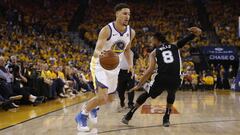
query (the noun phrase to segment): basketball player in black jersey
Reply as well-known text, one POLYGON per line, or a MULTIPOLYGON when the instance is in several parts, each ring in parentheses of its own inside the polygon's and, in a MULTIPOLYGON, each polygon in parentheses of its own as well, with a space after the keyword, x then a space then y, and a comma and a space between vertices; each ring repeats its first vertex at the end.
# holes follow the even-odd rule
POLYGON ((127 124, 131 119, 134 113, 149 97, 154 98, 158 97, 164 90, 167 90, 168 95, 167 96, 167 106, 165 114, 163 118, 163 126, 168 127, 170 124, 169 119, 171 111, 172 106, 175 100, 175 95, 176 91, 179 87, 181 82, 180 74, 181 66, 181 58, 179 53, 179 49, 183 47, 187 42, 192 40, 197 36, 198 36, 202 33, 201 29, 200 29, 196 27, 192 27, 188 29, 191 33, 175 44, 170 44, 161 33, 155 33, 152 39, 152 43, 155 47, 155 49, 153 50, 149 56, 149 66, 148 68, 145 72, 139 83, 133 88, 129 92, 140 89, 153 73, 157 63, 157 74, 155 74, 153 78, 154 78, 150 84, 151 85, 149 89, 138 97, 136 103, 132 109, 123 117, 122 122, 122 123, 127 124))

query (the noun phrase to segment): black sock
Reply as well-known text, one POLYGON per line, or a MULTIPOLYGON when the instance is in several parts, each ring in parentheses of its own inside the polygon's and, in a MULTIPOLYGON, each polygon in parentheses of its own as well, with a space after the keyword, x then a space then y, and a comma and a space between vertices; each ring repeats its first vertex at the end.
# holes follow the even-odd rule
POLYGON ((140 106, 136 105, 132 108, 131 109, 127 114, 125 118, 128 120, 131 120, 132 117, 135 112, 139 107, 140 106))
POLYGON ((172 109, 170 108, 166 108, 165 116, 169 117, 171 113, 172 109))
POLYGON ((129 113, 134 114, 135 112, 139 107, 138 107, 135 105, 129 112, 129 113))
POLYGON ((150 97, 148 93, 146 92, 145 92, 141 94, 138 98, 136 102, 136 103, 132 109, 131 107, 131 110, 127 113, 126 118, 126 119, 130 120, 137 109, 150 97))

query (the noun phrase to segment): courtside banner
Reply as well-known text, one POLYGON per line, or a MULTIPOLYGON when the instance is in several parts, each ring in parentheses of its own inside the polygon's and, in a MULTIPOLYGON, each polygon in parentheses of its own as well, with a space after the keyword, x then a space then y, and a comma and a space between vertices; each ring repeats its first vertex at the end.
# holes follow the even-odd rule
POLYGON ((231 46, 225 46, 217 47, 211 46, 207 46, 205 47, 201 47, 201 49, 204 55, 207 56, 208 60, 211 61, 238 61, 237 53, 237 49, 235 47, 231 46))

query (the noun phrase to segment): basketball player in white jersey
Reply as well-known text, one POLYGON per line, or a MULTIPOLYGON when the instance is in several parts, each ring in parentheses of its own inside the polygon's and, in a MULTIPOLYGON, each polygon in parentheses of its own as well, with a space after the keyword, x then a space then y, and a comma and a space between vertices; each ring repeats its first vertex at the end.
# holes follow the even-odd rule
POLYGON ((119 54, 120 62, 121 64, 121 59, 125 56, 129 65, 128 72, 133 72, 133 62, 130 49, 132 40, 135 36, 135 32, 128 24, 130 17, 130 9, 128 5, 124 3, 121 3, 116 5, 114 9, 116 16, 116 20, 103 27, 100 32, 98 38, 93 56, 91 62, 90 66, 94 84, 94 86, 97 92, 96 96, 87 102, 83 107, 81 112, 77 115, 75 119, 78 125, 77 128, 80 131, 86 132, 90 130, 88 126, 88 118, 95 123, 97 122, 97 111, 98 106, 106 104, 113 101, 115 92, 117 87, 119 70, 120 70, 119 66, 113 70, 106 70, 100 65, 99 61, 99 57, 104 51, 111 50, 119 54))

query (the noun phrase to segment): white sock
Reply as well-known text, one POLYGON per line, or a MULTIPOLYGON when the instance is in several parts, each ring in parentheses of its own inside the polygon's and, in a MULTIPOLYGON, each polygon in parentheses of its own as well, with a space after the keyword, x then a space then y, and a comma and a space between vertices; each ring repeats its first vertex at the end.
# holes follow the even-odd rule
POLYGON ((85 110, 87 109, 83 109, 82 112, 82 114, 87 115, 90 113, 85 110))
POLYGON ((82 114, 87 115, 88 115, 89 112, 86 110, 86 104, 84 104, 82 108, 82 114))

